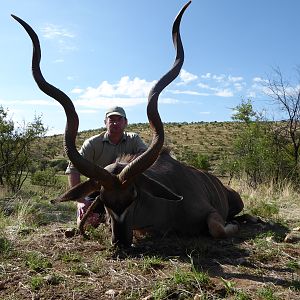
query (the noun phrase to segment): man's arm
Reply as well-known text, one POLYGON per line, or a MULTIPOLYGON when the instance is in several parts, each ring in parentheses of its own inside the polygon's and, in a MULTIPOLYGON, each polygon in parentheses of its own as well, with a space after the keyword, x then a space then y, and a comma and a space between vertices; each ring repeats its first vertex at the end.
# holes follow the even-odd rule
POLYGON ((80 173, 76 172, 72 172, 68 174, 68 179, 69 187, 71 188, 80 183, 81 179, 80 181, 80 173))

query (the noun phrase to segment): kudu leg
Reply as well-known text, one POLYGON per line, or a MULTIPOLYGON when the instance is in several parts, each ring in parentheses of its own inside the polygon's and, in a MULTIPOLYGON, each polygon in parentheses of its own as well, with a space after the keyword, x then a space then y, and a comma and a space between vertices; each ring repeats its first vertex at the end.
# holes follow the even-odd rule
POLYGON ((221 216, 217 212, 213 212, 215 213, 212 213, 208 216, 207 221, 209 232, 213 238, 224 238, 229 237, 235 234, 238 230, 238 226, 234 224, 229 224, 225 225, 225 222, 221 216))

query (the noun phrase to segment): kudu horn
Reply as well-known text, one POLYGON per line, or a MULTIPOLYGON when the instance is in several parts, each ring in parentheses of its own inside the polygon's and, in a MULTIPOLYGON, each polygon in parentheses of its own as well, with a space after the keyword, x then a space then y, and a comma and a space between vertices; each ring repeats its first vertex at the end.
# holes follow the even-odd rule
POLYGON ((91 179, 98 185, 102 185, 108 189, 112 189, 117 186, 126 185, 133 178, 147 169, 155 162, 162 147, 164 142, 164 132, 163 125, 157 107, 158 98, 163 89, 168 85, 179 75, 184 59, 184 53, 179 30, 181 18, 185 10, 191 2, 190 0, 181 10, 175 19, 172 31, 173 41, 176 51, 176 56, 175 61, 172 67, 155 85, 149 93, 147 109, 148 120, 153 131, 153 138, 150 147, 140 156, 124 168, 122 172, 117 176, 83 158, 77 150, 75 141, 78 130, 79 120, 73 104, 69 97, 63 92, 47 82, 44 78, 40 69, 41 51, 38 37, 32 28, 24 21, 15 15, 11 16, 22 25, 30 37, 33 44, 32 67, 32 71, 34 79, 40 89, 46 94, 58 101, 64 108, 67 119, 65 131, 65 151, 70 160, 80 173, 91 179))

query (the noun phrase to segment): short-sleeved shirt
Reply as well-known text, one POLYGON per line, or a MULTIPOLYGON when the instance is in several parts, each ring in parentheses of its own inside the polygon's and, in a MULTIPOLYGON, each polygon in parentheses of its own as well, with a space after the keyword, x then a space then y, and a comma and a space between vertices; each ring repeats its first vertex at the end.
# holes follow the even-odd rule
MULTIPOLYGON (((131 132, 124 132, 123 136, 121 140, 118 144, 114 144, 110 142, 107 131, 91 137, 85 140, 79 152, 84 158, 104 168, 106 166, 114 162, 116 158, 123 154, 136 154, 145 151, 147 147, 138 134, 131 132)), ((66 170, 66 174, 70 174, 72 172, 78 172, 76 168, 70 162, 66 170)))

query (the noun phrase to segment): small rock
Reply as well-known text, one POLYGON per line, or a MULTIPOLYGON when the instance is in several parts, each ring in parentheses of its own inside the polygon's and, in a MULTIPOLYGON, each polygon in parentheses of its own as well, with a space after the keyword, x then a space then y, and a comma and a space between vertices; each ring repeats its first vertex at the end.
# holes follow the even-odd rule
POLYGON ((40 300, 41 298, 39 294, 33 294, 32 296, 32 300, 40 300))
POLYGON ((67 229, 65 232, 65 237, 68 238, 74 237, 77 232, 77 229, 75 228, 70 228, 72 229, 67 229))
POLYGON ((246 265, 247 264, 247 260, 244 258, 243 257, 236 259, 235 262, 237 265, 246 265))
POLYGON ((296 243, 300 241, 300 234, 297 232, 292 232, 288 234, 287 234, 284 240, 284 242, 289 243, 296 243))
POLYGON ((114 297, 117 293, 118 292, 112 289, 108 290, 104 293, 107 295, 111 297, 114 297))
POLYGON ((149 295, 145 297, 140 300, 152 300, 155 298, 151 295, 149 295))
POLYGON ((43 278, 47 284, 51 285, 55 285, 59 283, 59 280, 57 276, 49 274, 50 275, 47 275, 43 278))
POLYGON ((0 290, 2 290, 6 288, 5 283, 4 281, 0 281, 0 290))
POLYGON ((28 235, 34 232, 35 230, 32 228, 22 228, 24 229, 20 229, 18 232, 18 234, 23 236, 28 235))

